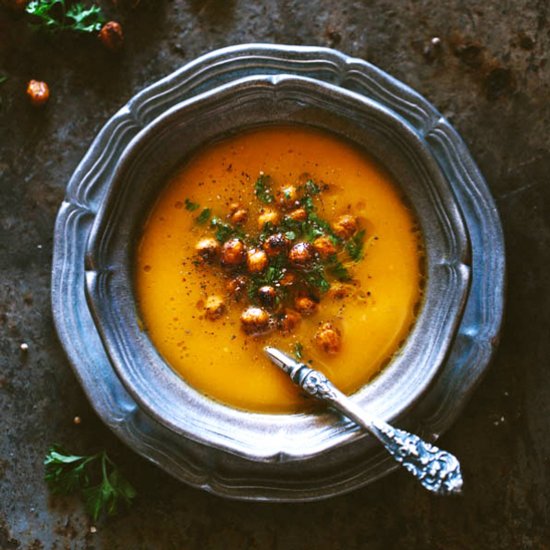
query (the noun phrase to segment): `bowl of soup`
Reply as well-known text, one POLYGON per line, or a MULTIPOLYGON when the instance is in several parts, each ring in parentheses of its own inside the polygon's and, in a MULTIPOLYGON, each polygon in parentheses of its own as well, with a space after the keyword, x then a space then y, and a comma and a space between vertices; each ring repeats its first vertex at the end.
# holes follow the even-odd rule
POLYGON ((261 352, 265 345, 275 346, 322 370, 357 403, 390 422, 404 424, 437 379, 460 322, 470 283, 469 244, 462 216, 447 183, 421 135, 384 106, 360 94, 316 79, 295 75, 257 75, 238 78, 173 105, 135 135, 118 158, 106 194, 95 217, 85 249, 85 292, 94 321, 115 373, 141 410, 170 432, 205 449, 213 462, 229 455, 245 462, 251 469, 275 463, 279 475, 292 476, 344 455, 349 459, 376 446, 373 440, 305 398, 261 352))
POLYGON ((360 406, 433 442, 451 426, 486 370, 497 343, 502 318, 504 289, 504 245, 497 209, 479 170, 458 133, 428 100, 370 63, 327 48, 247 43, 209 52, 141 91, 106 122, 72 175, 56 220, 52 277, 52 310, 57 332, 75 373, 98 416, 127 445, 183 482, 225 497, 259 501, 307 501, 334 496, 368 484, 397 467, 382 448, 351 421, 304 397, 264 358, 263 347, 270 343, 325 372, 360 406))

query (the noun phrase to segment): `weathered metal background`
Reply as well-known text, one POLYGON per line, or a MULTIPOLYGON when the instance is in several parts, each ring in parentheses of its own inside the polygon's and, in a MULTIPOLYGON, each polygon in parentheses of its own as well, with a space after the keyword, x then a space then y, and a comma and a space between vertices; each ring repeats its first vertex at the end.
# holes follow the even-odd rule
POLYGON ((290 0, 143 0, 133 8, 133 0, 101 3, 107 12, 124 25, 127 46, 120 56, 109 54, 92 39, 41 36, 29 31, 25 18, 0 11, 0 73, 9 77, 0 92, 0 549, 310 549, 416 548, 453 549, 550 548, 550 337, 550 183, 550 68, 549 4, 545 1, 392 0, 313 0, 307 3, 290 0), (53 223, 69 177, 102 123, 137 91, 200 54, 225 45, 254 41, 332 46, 376 64, 424 94, 451 120, 468 144, 489 183, 501 213, 507 245, 509 278, 507 317, 495 362, 455 426, 441 442, 462 459, 467 491, 461 499, 438 499, 424 492, 406 474, 398 473, 352 494, 319 503, 298 505, 251 504, 227 501, 181 485, 124 447, 96 418, 84 396, 57 341, 50 312, 49 295, 53 223), (42 457, 52 441, 86 453, 106 447, 140 491, 133 509, 109 521, 93 525, 77 498, 50 498, 43 480, 42 457), (53 96, 47 108, 38 112, 27 104, 23 91, 30 77, 48 81, 53 96), (430 44, 433 36, 441 39, 440 49, 430 44), (72 423, 76 414, 82 418, 80 426, 72 423), (28 343, 28 353, 21 352, 20 344, 28 343))

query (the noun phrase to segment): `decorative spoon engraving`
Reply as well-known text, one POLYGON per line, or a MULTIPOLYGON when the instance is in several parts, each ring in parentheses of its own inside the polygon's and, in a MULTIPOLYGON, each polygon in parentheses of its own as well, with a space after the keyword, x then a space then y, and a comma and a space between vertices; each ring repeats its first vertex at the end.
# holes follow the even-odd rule
POLYGON ((392 457, 415 477, 428 490, 440 495, 460 494, 463 482, 458 460, 455 456, 425 441, 415 435, 393 427, 380 419, 370 416, 334 386, 322 373, 296 361, 284 352, 272 347, 267 347, 263 350, 274 363, 290 376, 291 380, 312 396, 325 401, 369 432, 381 442, 392 457))

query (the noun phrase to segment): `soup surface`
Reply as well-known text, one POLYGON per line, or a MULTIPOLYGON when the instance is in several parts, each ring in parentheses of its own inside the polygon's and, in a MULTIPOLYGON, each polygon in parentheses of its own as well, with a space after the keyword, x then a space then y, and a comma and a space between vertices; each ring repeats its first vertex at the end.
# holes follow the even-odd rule
POLYGON ((264 345, 277 347, 307 361, 330 377, 343 392, 352 393, 376 375, 396 352, 412 326, 421 296, 422 244, 415 219, 387 172, 358 148, 334 136, 304 127, 265 127, 233 136, 204 148, 173 175, 149 214, 136 253, 135 287, 143 326, 161 355, 191 386, 215 399, 238 408, 267 412, 287 412, 302 409, 306 402, 287 377, 263 355, 264 345), (283 240, 282 256, 265 244, 270 235, 275 246, 276 237, 283 240))

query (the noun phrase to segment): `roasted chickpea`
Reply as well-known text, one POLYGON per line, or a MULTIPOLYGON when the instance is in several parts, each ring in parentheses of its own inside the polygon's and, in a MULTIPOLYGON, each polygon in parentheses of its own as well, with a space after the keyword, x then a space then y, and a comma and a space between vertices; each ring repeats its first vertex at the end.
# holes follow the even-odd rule
POLYGON ((334 299, 339 300, 343 299, 351 295, 352 291, 352 287, 348 284, 338 283, 335 282, 331 284, 330 288, 327 293, 327 297, 328 296, 334 299))
POLYGON ((305 295, 297 295, 294 301, 294 305, 297 311, 304 316, 309 316, 313 314, 317 311, 318 307, 318 303, 309 296, 305 295))
POLYGON ((314 337, 314 340, 317 346, 323 351, 328 354, 333 355, 339 352, 341 348, 341 336, 340 331, 329 322, 324 322, 319 327, 314 337))
POLYGON ((310 263, 313 258, 313 248, 311 244, 303 241, 295 244, 291 249, 289 253, 289 260, 292 265, 296 267, 301 267, 305 266, 310 263))
POLYGON ((279 285, 285 287, 292 286, 296 281, 296 276, 294 273, 290 272, 285 272, 284 274, 279 281, 279 285))
POLYGON ((318 254, 324 259, 328 258, 330 256, 334 255, 337 251, 336 247, 330 237, 326 236, 321 236, 316 238, 313 242, 313 247, 318 254))
POLYGON ((278 320, 278 327, 280 331, 284 334, 288 334, 297 328, 301 320, 300 314, 296 311, 287 308, 282 316, 278 320))
POLYGON ((224 243, 221 252, 221 262, 223 266, 234 267, 242 264, 246 257, 246 248, 243 242, 237 238, 233 238, 224 243))
POLYGON ((272 308, 276 305, 277 299, 277 294, 276 289, 272 286, 268 285, 264 285, 258 289, 258 298, 262 305, 268 308, 272 308))
POLYGON ((215 295, 210 295, 206 300, 204 308, 205 308, 205 316, 210 320, 216 320, 220 318, 225 311, 225 304, 222 298, 215 295))
POLYGON ((279 223, 280 219, 280 214, 276 210, 266 209, 262 212, 261 212, 258 218, 258 226, 261 230, 268 223, 269 223, 275 226, 279 223))
POLYGON ((113 21, 109 21, 103 25, 100 31, 98 36, 102 44, 108 49, 112 51, 118 51, 122 47, 124 40, 123 32, 121 25, 117 22, 113 21))
POLYGON ((34 107, 41 107, 45 105, 48 101, 50 96, 49 88, 46 82, 39 81, 35 80, 30 80, 27 86, 26 92, 29 99, 31 103, 34 107))
POLYGON ((253 306, 250 306, 241 313, 241 328, 246 334, 253 335, 259 335, 268 332, 271 328, 272 321, 268 312, 262 308, 253 306))
POLYGON ((247 252, 247 267, 249 272, 254 273, 258 273, 262 271, 267 267, 268 261, 267 255, 264 250, 258 249, 249 249, 247 252))
POLYGON ((343 239, 347 239, 353 236, 357 229, 357 221, 355 217, 348 214, 346 214, 341 216, 332 224, 332 228, 335 234, 339 237, 343 239))
POLYGON ((247 285, 247 280, 245 276, 240 275, 229 280, 226 284, 226 289, 229 295, 235 299, 239 300, 243 294, 245 290, 247 285))
POLYGON ((195 247, 197 253, 203 260, 208 261, 213 261, 219 256, 221 248, 219 243, 215 239, 210 237, 206 237, 198 241, 195 247))
POLYGON ((280 188, 276 195, 277 201, 281 207, 281 208, 288 209, 295 207, 297 203, 298 193, 296 187, 293 185, 287 185, 280 188))
POLYGON ((237 203, 235 203, 230 206, 230 210, 229 219, 233 224, 237 225, 241 225, 245 223, 248 219, 248 210, 242 207, 237 203))
POLYGON ((269 258, 277 257, 281 254, 285 254, 288 250, 290 243, 288 239, 284 234, 280 233, 276 233, 268 237, 263 244, 263 248, 269 258))
POLYGON ((299 221, 305 221, 307 218, 307 213, 305 209, 300 207, 295 209, 291 211, 288 215, 292 220, 299 221))

